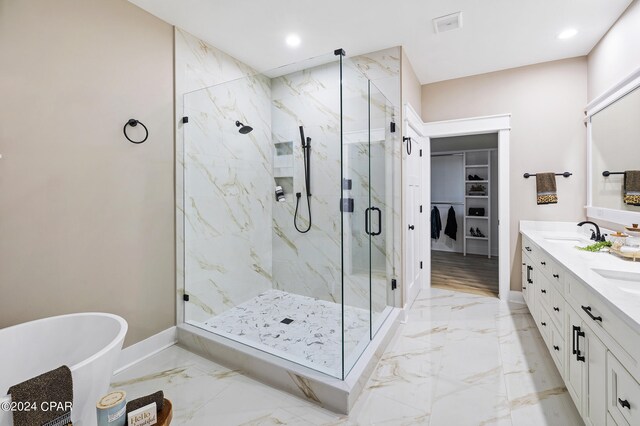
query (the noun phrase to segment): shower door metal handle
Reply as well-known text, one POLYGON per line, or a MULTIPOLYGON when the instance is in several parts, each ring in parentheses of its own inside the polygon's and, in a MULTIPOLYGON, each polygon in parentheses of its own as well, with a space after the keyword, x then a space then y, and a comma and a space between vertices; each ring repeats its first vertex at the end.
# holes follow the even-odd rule
POLYGON ((365 209, 365 231, 367 235, 372 235, 369 229, 369 216, 371 208, 369 207, 365 209))
POLYGON ((376 236, 381 234, 382 232, 382 216, 381 211, 380 209, 376 207, 372 207, 371 210, 377 211, 378 215, 378 224, 379 222, 378 231, 370 234, 373 236, 376 236))

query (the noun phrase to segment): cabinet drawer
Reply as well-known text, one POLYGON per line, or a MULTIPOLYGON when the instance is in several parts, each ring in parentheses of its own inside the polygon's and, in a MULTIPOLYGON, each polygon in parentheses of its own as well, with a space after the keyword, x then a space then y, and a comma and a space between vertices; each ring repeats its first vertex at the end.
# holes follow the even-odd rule
POLYGON ((527 237, 523 235, 522 238, 522 250, 524 254, 528 254, 533 259, 536 255, 538 251, 536 245, 527 237))
POLYGON ((537 274, 535 278, 535 289, 537 301, 548 311, 551 311, 551 302, 552 286, 549 281, 545 276, 541 274, 537 274))
MULTIPOLYGON (((567 281, 568 302, 572 304, 574 308, 583 319, 593 330, 607 335, 619 345, 634 362, 635 365, 640 359, 640 346, 636 343, 640 341, 640 335, 631 328, 599 298, 584 287, 586 286, 572 276, 567 281)), ((606 336, 603 336, 603 341, 605 341, 606 336)))
POLYGON ((545 342, 550 346, 551 338, 551 329, 553 326, 551 321, 550 316, 546 310, 541 304, 537 303, 536 307, 538 314, 536 319, 537 325, 540 331, 545 342))
POLYGON ((549 312, 552 319, 555 324, 559 330, 564 330, 565 318, 565 301, 563 295, 553 286, 551 286, 551 290, 549 312))
POLYGON ((566 270, 562 267, 545 252, 540 249, 536 255, 536 266, 540 272, 551 282, 561 294, 564 294, 564 278, 566 270))
POLYGON ((555 286, 561 295, 564 295, 565 291, 565 279, 567 274, 565 268, 561 266, 555 261, 551 261, 549 273, 550 273, 550 280, 555 286))
POLYGON ((626 421, 626 424, 633 425, 640 425, 640 386, 629 373, 609 351, 607 355, 608 383, 607 387, 608 407, 608 411, 618 424, 623 424, 622 420, 626 421))
POLYGON ((552 263, 549 256, 546 253, 541 250, 539 250, 536 254, 537 265, 539 270, 546 275, 550 277, 551 275, 551 265, 552 263))
POLYGON ((565 342, 563 334, 558 329, 555 325, 551 325, 550 327, 551 336, 549 344, 549 349, 555 362, 557 367, 563 378, 565 377, 565 373, 564 369, 566 354, 565 342))

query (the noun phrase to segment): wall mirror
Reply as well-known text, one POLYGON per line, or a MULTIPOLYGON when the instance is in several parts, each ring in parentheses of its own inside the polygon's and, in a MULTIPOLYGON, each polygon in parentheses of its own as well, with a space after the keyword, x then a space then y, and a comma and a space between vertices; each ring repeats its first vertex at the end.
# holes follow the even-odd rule
MULTIPOLYGON (((623 225, 640 222, 640 206, 625 203, 624 171, 640 170, 640 70, 619 85, 598 98, 587 107, 587 120, 589 143, 589 175, 587 216, 623 225)), ((633 191, 638 188, 626 188, 633 191)))

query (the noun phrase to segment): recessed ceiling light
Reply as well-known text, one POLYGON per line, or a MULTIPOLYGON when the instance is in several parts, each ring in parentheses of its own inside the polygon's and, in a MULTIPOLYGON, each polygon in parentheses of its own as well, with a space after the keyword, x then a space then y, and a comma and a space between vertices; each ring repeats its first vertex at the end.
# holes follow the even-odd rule
POLYGON ((578 32, 576 29, 572 28, 568 29, 566 29, 561 32, 558 36, 559 39, 568 39, 575 36, 578 32))
POLYGON ((291 34, 287 36, 285 40, 287 45, 293 48, 297 47, 300 45, 301 41, 300 37, 296 34, 291 34))

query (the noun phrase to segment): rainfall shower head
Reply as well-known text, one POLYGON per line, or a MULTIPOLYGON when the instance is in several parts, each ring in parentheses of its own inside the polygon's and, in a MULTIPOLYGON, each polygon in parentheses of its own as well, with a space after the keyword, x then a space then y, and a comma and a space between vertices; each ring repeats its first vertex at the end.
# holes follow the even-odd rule
POLYGON ((246 134, 250 133, 253 129, 251 126, 245 125, 242 123, 238 121, 236 121, 235 125, 240 128, 239 131, 242 134, 246 134))

